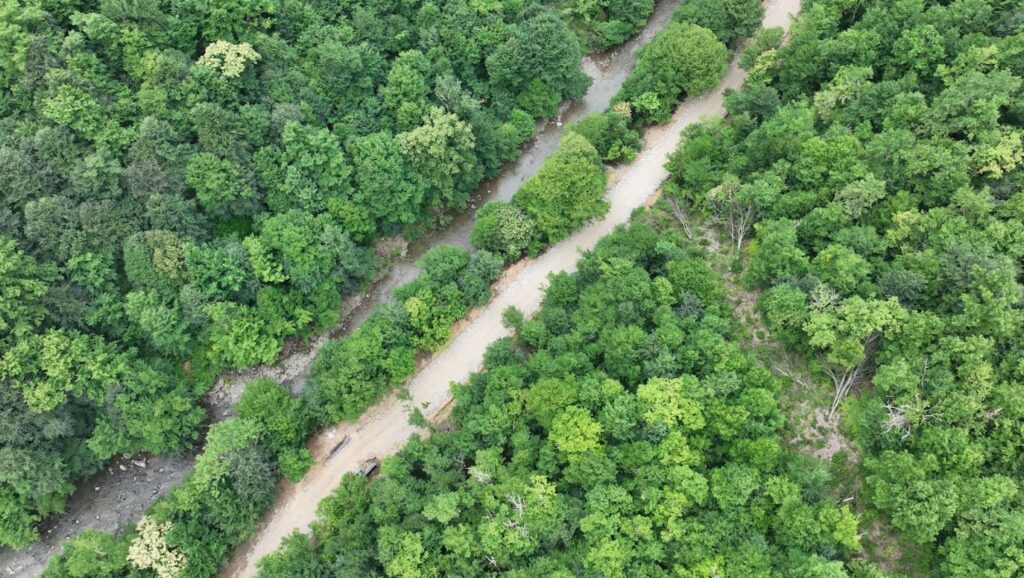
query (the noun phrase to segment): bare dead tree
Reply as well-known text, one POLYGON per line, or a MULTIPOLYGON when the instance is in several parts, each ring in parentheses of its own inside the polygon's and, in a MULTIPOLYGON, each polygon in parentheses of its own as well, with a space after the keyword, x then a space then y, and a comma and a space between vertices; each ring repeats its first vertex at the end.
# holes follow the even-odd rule
POLYGON ((852 367, 842 367, 823 362, 824 371, 832 379, 835 389, 834 398, 827 418, 832 418, 839 405, 847 396, 853 387, 861 382, 870 375, 871 364, 881 333, 874 332, 867 339, 864 344, 865 353, 861 361, 852 367))
POLYGON ((825 372, 829 375, 833 382, 835 391, 828 415, 828 419, 832 418, 839 405, 847 396, 853 387, 860 382, 867 362, 864 360, 852 368, 841 368, 834 366, 829 366, 825 368, 825 372))
POLYGON ((928 409, 930 404, 922 399, 918 393, 915 404, 902 404, 895 406, 889 401, 885 406, 888 412, 883 433, 900 432, 901 441, 910 437, 914 428, 930 420, 941 418, 942 413, 929 413, 928 409))
POLYGON ((478 483, 485 484, 489 484, 492 478, 491 475, 478 466, 472 466, 469 468, 469 472, 478 483))
POLYGON ((752 203, 744 202, 740 194, 741 184, 738 178, 728 175, 722 184, 708 191, 707 196, 708 203, 715 221, 723 225, 733 245, 734 250, 738 253, 758 216, 756 208, 752 203))
MULTIPOLYGON (((886 407, 888 414, 886 418, 883 433, 887 434, 895 431, 900 433, 901 440, 907 439, 912 433, 913 428, 929 420, 939 418, 943 414, 935 413, 928 413, 929 402, 921 399, 920 393, 917 393, 914 404, 906 403, 894 406, 891 401, 886 403, 886 407)), ((931 362, 926 356, 922 363, 919 381, 919 390, 923 391, 927 384, 927 371, 931 362)))
POLYGON ((525 501, 522 496, 515 494, 508 494, 507 499, 517 513, 517 514, 521 519, 523 517, 525 509, 525 501))
POLYGON ((667 196, 666 201, 672 213, 680 224, 688 240, 693 240, 694 236, 693 233, 691 216, 682 208, 674 197, 667 196))
POLYGON ((887 434, 893 431, 898 431, 902 432, 901 439, 905 439, 910 436, 911 430, 909 423, 909 419, 906 414, 905 406, 900 406, 894 407, 891 403, 887 403, 886 408, 888 412, 883 433, 887 434))

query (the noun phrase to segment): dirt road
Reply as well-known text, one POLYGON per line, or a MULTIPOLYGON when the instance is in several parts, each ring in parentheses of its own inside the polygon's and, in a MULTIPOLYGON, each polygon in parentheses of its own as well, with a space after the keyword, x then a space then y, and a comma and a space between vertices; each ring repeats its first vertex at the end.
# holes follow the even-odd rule
MULTIPOLYGON (((446 349, 436 354, 407 384, 412 400, 402 401, 394 394, 372 408, 354 423, 345 423, 318 436, 312 443, 316 456, 321 456, 346 434, 352 437, 350 443, 329 461, 314 466, 299 484, 287 484, 259 534, 236 553, 233 561, 221 574, 230 577, 254 577, 258 559, 274 550, 285 536, 296 530, 306 530, 315 517, 317 505, 334 490, 343 474, 356 471, 363 460, 395 454, 412 435, 428 435, 426 430, 408 424, 408 414, 419 407, 425 416, 434 416, 450 403, 449 384, 466 380, 479 367, 489 343, 508 334, 501 324, 502 311, 513 305, 529 316, 539 308, 548 275, 560 271, 574 271, 580 251, 591 249, 598 240, 629 219, 631 213, 653 195, 668 175, 664 167, 668 154, 677 147, 682 129, 704 117, 723 114, 723 92, 729 88, 738 89, 746 76, 734 60, 725 79, 710 93, 683 102, 668 124, 650 129, 645 136, 645 147, 632 164, 615 171, 607 198, 612 207, 606 218, 588 226, 535 259, 511 270, 499 281, 494 299, 475 313, 471 321, 464 325, 446 349)), ((792 15, 799 11, 799 0, 767 0, 765 26, 788 26, 792 15)))
MULTIPOLYGON (((277 362, 224 373, 207 395, 205 402, 214 423, 229 416, 248 383, 264 377, 276 380, 297 392, 304 387, 313 362, 328 339, 344 335, 362 323, 376 305, 389 300, 394 288, 419 274, 415 262, 430 248, 443 244, 468 245, 477 207, 490 200, 508 200, 524 181, 533 175, 547 157, 556 150, 566 125, 592 112, 604 110, 633 67, 636 51, 668 23, 678 0, 659 0, 644 29, 632 39, 607 54, 593 54, 583 58, 583 70, 594 80, 583 99, 561 105, 558 117, 538 126, 536 134, 517 159, 506 166, 499 175, 481 184, 473 194, 470 209, 454 216, 448 226, 418 238, 402 256, 394 258, 381 278, 364 293, 347 297, 341 311, 341 323, 304 343, 296 339, 288 343, 277 362)), ((41 574, 51 556, 57 553, 65 540, 89 528, 114 532, 137 520, 152 504, 191 472, 195 455, 190 453, 182 456, 159 456, 146 459, 123 457, 111 462, 104 470, 81 483, 62 514, 52 517, 40 525, 42 539, 24 550, 0 548, 0 575, 30 577, 41 574)))

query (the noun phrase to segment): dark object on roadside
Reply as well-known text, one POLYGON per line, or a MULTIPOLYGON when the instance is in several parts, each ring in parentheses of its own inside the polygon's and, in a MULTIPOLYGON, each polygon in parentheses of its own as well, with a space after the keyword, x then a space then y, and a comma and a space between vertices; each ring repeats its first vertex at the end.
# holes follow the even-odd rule
POLYGON ((328 462, 334 458, 344 447, 346 447, 351 440, 351 436, 347 435, 335 445, 328 454, 324 461, 328 462))
POLYGON ((372 458, 365 461, 360 465, 360 469, 358 470, 358 474, 364 477, 369 478, 373 476, 377 471, 380 461, 376 458, 372 458))

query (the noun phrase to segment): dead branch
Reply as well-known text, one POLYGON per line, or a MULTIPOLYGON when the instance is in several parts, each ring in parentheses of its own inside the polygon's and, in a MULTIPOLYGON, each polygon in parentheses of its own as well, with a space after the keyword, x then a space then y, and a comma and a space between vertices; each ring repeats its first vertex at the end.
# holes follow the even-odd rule
POLYGON ((984 415, 986 420, 990 420, 994 419, 1002 413, 1003 409, 1002 407, 992 410, 986 411, 984 415))
POLYGON ((887 403, 886 407, 888 414, 885 424, 884 435, 894 431, 898 431, 902 432, 901 439, 904 440, 910 435, 909 419, 906 414, 906 410, 905 406, 893 407, 891 403, 887 403))
POLYGON ((491 475, 482 469, 477 466, 472 466, 469 468, 469 472, 477 482, 482 484, 486 484, 490 483, 491 479, 491 475))
POLYGON ((741 184, 736 177, 727 177, 722 184, 708 191, 706 197, 715 221, 723 224, 732 243, 734 251, 738 254, 746 237, 758 217, 757 211, 753 204, 743 201, 740 194, 741 184))
POLYGON ((507 499, 516 511, 518 516, 521 518, 523 517, 525 509, 525 500, 520 496, 516 494, 508 494, 507 499))
POLYGON ((864 356, 861 361, 851 368, 843 368, 826 363, 822 364, 826 372, 832 380, 835 388, 835 395, 827 418, 831 419, 840 404, 847 396, 853 387, 863 381, 866 376, 870 374, 871 362, 879 341, 880 334, 875 332, 868 337, 864 344, 864 356))
POLYGON ((769 355, 770 369, 777 374, 790 379, 800 386, 805 389, 809 388, 812 385, 806 381, 803 374, 794 369, 794 364, 788 352, 781 348, 778 348, 779 356, 769 355))
POLYGON ((941 418, 942 413, 928 413, 930 403, 921 399, 920 394, 917 394, 915 404, 902 404, 895 406, 890 402, 885 403, 888 414, 885 423, 884 435, 896 431, 900 432, 901 441, 910 437, 914 428, 925 423, 930 420, 941 418))
POLYGON ((680 207, 679 203, 675 198, 668 196, 666 200, 670 210, 682 227, 687 239, 692 241, 694 237, 692 229, 692 221, 690 215, 680 207))
POLYGON ((847 397, 853 386, 860 382, 863 369, 866 363, 866 360, 849 369, 842 369, 834 366, 830 367, 826 367, 825 372, 829 375, 833 382, 835 390, 834 397, 827 417, 831 419, 841 402, 847 397))

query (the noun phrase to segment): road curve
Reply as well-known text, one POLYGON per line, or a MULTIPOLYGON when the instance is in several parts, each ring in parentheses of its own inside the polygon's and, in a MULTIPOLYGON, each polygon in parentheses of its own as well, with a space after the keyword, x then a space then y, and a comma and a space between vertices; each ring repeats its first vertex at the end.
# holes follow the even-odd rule
MULTIPOLYGON (((352 436, 349 444, 329 461, 315 465, 298 484, 287 484, 258 534, 238 551, 221 575, 232 578, 254 577, 258 559, 273 551, 284 538, 296 530, 304 531, 315 518, 318 502, 329 496, 345 473, 358 471, 361 461, 395 454, 413 435, 428 436, 427 430, 409 424, 408 415, 415 408, 420 408, 425 416, 435 416, 450 404, 450 383, 463 381, 480 368, 485 350, 493 341, 508 334, 501 322, 502 311, 512 305, 528 316, 539 308, 548 275, 560 271, 574 272, 579 252, 593 248, 598 240, 629 219, 631 213, 654 195, 668 174, 664 167, 668 154, 676 148, 683 129, 704 117, 724 115, 723 100, 725 90, 741 88, 746 75, 734 58, 726 76, 715 89, 703 95, 686 99, 677 110, 668 124, 651 128, 645 135, 645 146, 633 163, 616 171, 607 198, 612 208, 604 219, 590 224, 567 239, 550 248, 541 256, 511 269, 498 283, 492 301, 474 313, 445 350, 434 355, 407 384, 411 400, 401 401, 394 392, 354 422, 342 424, 317 436, 311 443, 315 455, 323 456, 345 435, 352 436)), ((767 0, 764 27, 780 26, 788 30, 791 19, 799 10, 799 0, 767 0)))

